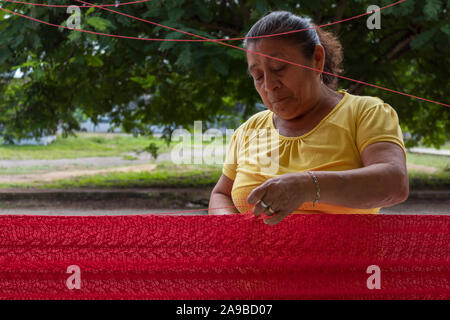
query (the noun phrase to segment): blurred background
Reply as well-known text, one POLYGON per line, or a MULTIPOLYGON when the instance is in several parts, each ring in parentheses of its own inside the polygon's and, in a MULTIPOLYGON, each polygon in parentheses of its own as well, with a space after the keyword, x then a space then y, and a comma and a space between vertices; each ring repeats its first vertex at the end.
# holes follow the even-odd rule
MULTIPOLYGON (((206 207, 209 193, 221 174, 221 165, 177 165, 170 161, 170 151, 175 144, 170 137, 177 127, 193 131, 194 121, 202 121, 204 128, 235 129, 250 116, 264 108, 248 74, 244 52, 209 42, 166 42, 123 39, 80 32, 51 26, 0 10, 0 190, 0 207, 4 213, 19 208, 75 209, 92 202, 93 209, 128 209, 206 207), (102 201, 108 192, 129 190, 128 201, 102 201), (71 192, 72 198, 63 198, 71 192)), ((450 103, 450 84, 447 77, 450 66, 450 0, 408 0, 381 11, 381 29, 368 30, 366 23, 368 15, 324 28, 338 35, 344 49, 344 76, 446 104, 450 103)), ((243 37, 255 21, 272 10, 286 10, 311 17, 317 26, 363 14, 370 5, 387 6, 395 1, 323 0, 292 1, 245 0, 218 1, 200 0, 155 0, 128 5, 107 7, 114 10, 209 38, 243 37)), ((353 94, 377 96, 397 110, 408 151, 408 167, 415 206, 405 209, 419 212, 433 207, 440 212, 449 213, 450 167, 450 124, 448 107, 339 79, 339 87, 353 94)), ((98 8, 87 8, 75 0, 40 1, 28 0, 33 3, 59 5, 80 5, 80 29, 103 33, 144 38, 197 39, 98 8)), ((70 15, 65 7, 48 7, 0 1, 1 8, 57 25, 67 25, 70 15)), ((242 41, 228 41, 232 45, 242 46, 242 41)))

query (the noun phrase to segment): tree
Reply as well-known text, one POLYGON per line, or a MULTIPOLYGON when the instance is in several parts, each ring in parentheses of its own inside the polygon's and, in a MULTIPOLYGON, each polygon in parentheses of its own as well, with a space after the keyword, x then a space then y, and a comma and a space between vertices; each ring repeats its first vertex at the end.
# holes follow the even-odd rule
MULTIPOLYGON (((232 113, 236 102, 243 106, 243 120, 255 112, 255 105, 260 99, 246 71, 245 52, 208 42, 155 42, 112 38, 52 27, 0 11, 0 133, 6 136, 18 138, 31 134, 37 137, 56 132, 59 125, 67 135, 80 127, 74 110, 81 110, 95 122, 99 116, 108 115, 128 132, 148 134, 150 124, 163 124, 169 134, 176 126, 191 127, 195 120, 212 121, 218 116, 232 113), (13 79, 13 73, 18 69, 25 73, 21 79, 13 79)), ((382 28, 378 30, 367 30, 365 17, 328 27, 338 33, 344 47, 345 58, 343 75, 425 98, 448 103, 449 88, 446 71, 450 69, 449 38, 450 32, 449 19, 450 1, 433 0, 425 1, 410 0, 382 11, 382 28)), ((317 25, 364 13, 372 1, 306 1, 278 0, 217 1, 205 0, 154 0, 146 3, 123 6, 112 9, 209 38, 243 37, 254 22, 270 10, 289 10, 295 13, 312 17, 317 25)), ((428 144, 438 146, 444 142, 450 125, 448 111, 445 107, 341 80, 339 86, 357 94, 378 96, 394 107, 399 115, 403 130, 411 133, 414 138, 406 143, 413 146, 421 139, 428 144)), ((138 37, 195 39, 185 35, 97 8, 82 9, 81 29, 138 37)), ((1 7, 59 25, 65 23, 69 17, 65 9, 40 7, 2 2, 1 7)), ((392 3, 381 0, 380 7, 392 3)), ((71 0, 57 3, 74 4, 71 0)), ((237 46, 242 42, 229 42, 237 46)))

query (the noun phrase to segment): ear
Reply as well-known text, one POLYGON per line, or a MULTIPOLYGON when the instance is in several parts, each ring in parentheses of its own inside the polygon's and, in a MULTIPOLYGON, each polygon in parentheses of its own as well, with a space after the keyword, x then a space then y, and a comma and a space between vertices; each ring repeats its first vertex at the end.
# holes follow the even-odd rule
MULTIPOLYGON (((321 45, 317 45, 316 44, 315 49, 313 56, 313 63, 314 69, 318 70, 323 71, 325 63, 325 50, 323 46, 321 45)), ((315 71, 318 75, 319 75, 323 72, 315 71)))

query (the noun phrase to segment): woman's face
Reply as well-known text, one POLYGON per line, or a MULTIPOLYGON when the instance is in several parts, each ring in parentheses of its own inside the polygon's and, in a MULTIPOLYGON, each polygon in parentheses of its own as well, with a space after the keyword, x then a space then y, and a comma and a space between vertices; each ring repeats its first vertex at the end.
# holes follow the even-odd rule
MULTIPOLYGON (((272 111, 278 116, 285 120, 293 119, 303 115, 316 106, 319 100, 321 87, 320 72, 314 71, 298 66, 279 61, 255 54, 247 52, 247 60, 249 68, 249 72, 253 79, 255 87, 267 108, 272 111)), ((294 45, 290 42, 282 39, 263 38, 255 42, 251 42, 248 47, 248 50, 279 58, 316 69, 323 70, 324 60, 324 48, 318 44, 311 60, 305 58, 300 51, 299 47, 294 45)))

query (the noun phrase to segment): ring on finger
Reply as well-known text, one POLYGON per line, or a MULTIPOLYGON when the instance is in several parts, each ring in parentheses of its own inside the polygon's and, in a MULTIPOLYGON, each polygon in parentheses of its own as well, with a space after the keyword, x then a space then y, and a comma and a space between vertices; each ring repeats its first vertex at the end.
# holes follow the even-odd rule
POLYGON ((274 214, 275 212, 269 205, 268 210, 270 213, 270 214, 274 214))
POLYGON ((265 204, 261 199, 259 203, 264 209, 266 209, 270 206, 266 204, 265 204))

